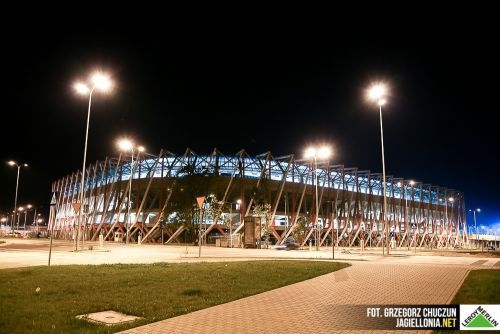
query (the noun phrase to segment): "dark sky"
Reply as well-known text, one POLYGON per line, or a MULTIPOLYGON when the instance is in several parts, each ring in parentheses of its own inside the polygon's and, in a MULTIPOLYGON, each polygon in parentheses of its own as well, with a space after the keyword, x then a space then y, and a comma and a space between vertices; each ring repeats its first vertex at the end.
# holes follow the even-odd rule
MULTIPOLYGON (((2 161, 15 160, 28 163, 31 167, 21 169, 18 203, 33 203, 48 209, 52 182, 82 168, 88 98, 74 94, 72 84, 78 79, 86 79, 94 68, 111 74, 115 89, 109 94, 93 93, 87 159, 88 163, 118 155, 114 140, 123 135, 131 136, 154 155, 165 149, 181 155, 188 147, 201 154, 209 154, 215 147, 229 156, 244 148, 251 156, 270 151, 275 156, 294 154, 301 156, 307 145, 313 143, 329 143, 335 148, 333 163, 381 173, 380 128, 378 107, 365 101, 364 92, 371 82, 382 79, 391 86, 391 94, 383 111, 386 174, 463 191, 468 209, 482 208, 477 225, 488 225, 500 222, 499 138, 498 101, 499 60, 497 27, 487 19, 469 25, 461 20, 408 22, 334 24, 318 27, 306 25, 217 25, 189 23, 167 26, 154 20, 125 17, 110 21, 108 17, 83 26, 79 20, 61 22, 54 19, 4 37, 2 102, 3 145, 0 153, 2 161)), ((12 211, 15 192, 16 168, 5 165, 0 170, 0 211, 12 211)))

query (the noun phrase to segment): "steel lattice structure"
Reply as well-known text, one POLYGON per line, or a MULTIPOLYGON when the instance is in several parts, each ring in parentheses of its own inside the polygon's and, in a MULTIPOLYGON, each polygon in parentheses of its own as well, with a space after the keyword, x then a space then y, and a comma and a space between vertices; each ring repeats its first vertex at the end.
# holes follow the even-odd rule
MULTIPOLYGON (((319 228, 319 246, 331 245, 332 239, 336 246, 355 246, 361 243, 372 247, 383 246, 386 230, 383 221, 382 174, 327 163, 317 163, 315 171, 310 161, 297 158, 293 155, 274 157, 268 152, 252 157, 244 149, 232 156, 226 156, 216 149, 209 155, 200 155, 189 149, 181 156, 162 149, 157 156, 139 152, 133 164, 125 155, 88 165, 85 175, 83 201, 79 198, 81 182, 81 170, 53 182, 52 189, 55 195, 49 219, 53 237, 70 238, 75 235, 78 219, 82 221, 80 234, 87 240, 96 240, 101 233, 105 240, 112 240, 115 232, 123 233, 129 227, 131 239, 136 240, 140 234, 143 242, 159 242, 160 228, 163 242, 164 227, 168 237, 165 243, 181 242, 183 233, 187 233, 185 225, 171 227, 162 225, 166 218, 174 213, 172 207, 183 198, 187 180, 191 177, 204 184, 198 195, 216 194, 221 203, 235 203, 236 198, 241 199, 241 207, 230 216, 230 224, 234 224, 233 234, 240 234, 245 230, 244 225, 253 220, 252 208, 258 198, 270 204, 270 230, 277 243, 282 243, 293 231, 301 216, 314 223, 316 216, 322 225, 308 225, 307 239, 319 228), (277 215, 285 215, 290 223, 285 226, 274 224, 277 215), (315 213, 315 187, 318 187, 319 210, 315 213), (132 208, 127 218, 127 205, 132 208), (130 191, 133 199, 127 204, 130 191)), ((389 236, 394 247, 452 247, 468 245, 464 194, 459 191, 422 183, 415 183, 388 175, 386 179, 387 217, 389 236)), ((228 233, 218 215, 208 222, 198 223, 204 237, 215 232, 224 235, 228 233)), ((192 196, 192 203, 196 208, 196 197, 192 196)))

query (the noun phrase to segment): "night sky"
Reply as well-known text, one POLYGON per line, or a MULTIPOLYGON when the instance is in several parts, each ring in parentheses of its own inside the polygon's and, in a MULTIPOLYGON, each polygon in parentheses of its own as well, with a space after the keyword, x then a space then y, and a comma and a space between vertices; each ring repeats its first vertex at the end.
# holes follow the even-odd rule
MULTIPOLYGON (((378 106, 365 100, 365 91, 373 81, 384 81, 391 87, 388 102, 383 108, 383 119, 386 174, 465 192, 466 209, 482 208, 477 217, 477 225, 497 225, 492 229, 500 234, 500 179, 498 175, 499 148, 498 94, 499 60, 497 27, 485 18, 470 26, 459 20, 437 23, 426 21, 422 24, 396 22, 315 26, 281 26, 188 24, 167 26, 152 20, 125 17, 121 19, 95 19, 92 24, 81 26, 81 22, 49 20, 25 32, 13 32, 4 37, 2 107, 3 142, 0 154, 2 161, 14 160, 31 165, 20 170, 18 204, 32 203, 48 212, 52 182, 82 168, 88 98, 75 94, 72 85, 78 79, 86 80, 95 68, 107 72, 113 80, 114 88, 110 94, 94 92, 91 110, 87 163, 118 155, 115 140, 122 136, 132 137, 152 154, 158 154, 162 148, 181 155, 188 147, 200 154, 209 154, 215 147, 228 156, 244 149, 252 156, 270 151, 275 157, 292 154, 302 156, 308 144, 329 143, 334 149, 333 163, 375 172, 382 172, 378 106)), ((0 170, 0 213, 13 210, 16 182, 16 168, 5 164, 0 170)), ((472 223, 472 214, 467 214, 468 223, 472 223)))

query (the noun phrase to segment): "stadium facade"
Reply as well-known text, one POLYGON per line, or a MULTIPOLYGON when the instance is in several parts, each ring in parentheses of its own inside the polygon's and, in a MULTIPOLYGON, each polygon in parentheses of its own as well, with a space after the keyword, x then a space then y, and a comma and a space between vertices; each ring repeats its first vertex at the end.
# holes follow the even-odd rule
POLYGON ((134 157, 122 155, 89 165, 86 169, 83 192, 80 170, 52 183, 53 195, 48 228, 56 238, 137 242, 190 243, 199 240, 209 243, 231 235, 231 244, 235 239, 235 245, 251 247, 260 242, 263 231, 267 231, 273 243, 282 244, 301 229, 300 242, 303 246, 312 239, 317 246, 330 246, 333 240, 336 246, 383 247, 387 237, 392 247, 443 248, 469 245, 466 222, 464 194, 460 191, 390 176, 386 177, 387 212, 384 219, 384 200, 381 174, 318 161, 314 165, 311 160, 298 159, 293 155, 274 157, 270 151, 253 157, 243 150, 228 157, 215 148, 209 155, 200 155, 188 148, 183 155, 176 155, 162 149, 157 156, 140 152, 134 157))

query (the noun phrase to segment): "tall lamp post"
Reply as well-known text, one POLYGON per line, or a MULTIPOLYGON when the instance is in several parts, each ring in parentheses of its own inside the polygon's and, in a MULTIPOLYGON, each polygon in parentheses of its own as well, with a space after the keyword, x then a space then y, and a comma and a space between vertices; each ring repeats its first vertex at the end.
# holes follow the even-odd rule
POLYGON ((500 228, 497 228, 497 230, 495 236, 495 247, 498 248, 497 241, 497 235, 500 235, 500 228))
POLYGON ((480 226, 481 232, 481 238, 480 236, 481 242, 481 252, 485 251, 484 250, 484 236, 483 238, 484 230, 485 226, 483 225, 480 226))
POLYGON ((39 227, 41 223, 44 220, 41 218, 41 214, 39 213, 36 217, 36 226, 37 238, 38 236, 40 231, 39 227))
POLYGON ((16 189, 15 195, 14 210, 14 218, 11 222, 11 226, 12 234, 14 231, 14 224, 15 218, 17 211, 17 206, 18 188, 19 182, 20 168, 23 167, 28 167, 28 164, 24 163, 17 163, 16 161, 10 160, 12 161, 8 161, 8 164, 12 166, 17 166, 17 170, 16 189))
POLYGON ((84 150, 82 170, 80 193, 79 197, 80 197, 79 203, 80 205, 79 212, 80 218, 78 221, 78 225, 75 238, 75 250, 78 250, 79 236, 79 232, 81 227, 81 223, 83 219, 82 206, 84 206, 83 202, 84 198, 84 185, 85 175, 86 157, 87 151, 88 135, 90 116, 91 107, 92 95, 95 89, 99 91, 108 91, 111 87, 111 82, 107 76, 102 73, 97 72, 92 75, 90 81, 90 85, 82 82, 77 82, 74 86, 75 90, 80 94, 89 96, 88 105, 86 128, 85 143, 84 150))
MULTIPOLYGON (((478 235, 477 231, 476 216, 476 212, 479 213, 481 212, 481 209, 479 208, 477 208, 473 210, 469 209, 469 212, 471 212, 472 210, 473 214, 474 226, 474 230, 476 234, 476 239, 477 239, 477 235, 478 235)), ((477 240, 476 241, 477 244, 477 240)))
POLYGON ((37 213, 37 209, 35 206, 34 208, 33 221, 32 225, 36 225, 37 233, 38 231, 38 224, 37 226, 36 224, 37 213))
POLYGON ((22 218, 20 218, 23 212, 25 212, 25 207, 23 206, 19 206, 18 209, 17 219, 16 228, 19 229, 20 219, 22 218))
POLYGON ((315 215, 314 219, 315 237, 315 245, 317 252, 319 249, 319 243, 320 233, 318 225, 319 204, 318 199, 318 191, 317 168, 317 162, 318 158, 321 159, 326 159, 330 156, 331 152, 330 148, 326 146, 319 147, 310 147, 306 149, 305 154, 305 159, 312 159, 313 163, 313 167, 315 187, 315 215))
POLYGON ((240 210, 241 200, 239 199, 235 202, 230 202, 230 212, 229 216, 230 240, 229 247, 232 248, 233 248, 233 244, 232 227, 232 208, 233 204, 236 204, 236 210, 240 210))
POLYGON ((386 186, 385 162, 384 151, 383 131, 382 112, 382 107, 386 102, 385 97, 387 93, 387 89, 385 85, 381 83, 375 83, 369 88, 368 93, 368 98, 378 104, 379 108, 380 125, 381 141, 382 168, 383 172, 383 210, 382 221, 384 226, 385 234, 385 242, 387 251, 387 255, 389 255, 389 233, 388 224, 386 221, 387 209, 386 186))
POLYGON ((482 209, 478 208, 474 210, 468 210, 473 212, 474 228, 477 235, 477 229, 476 216, 476 212, 479 213, 482 211, 480 210, 482 209))
MULTIPOLYGON (((449 229, 450 239, 448 240, 451 240, 451 236, 453 236, 453 231, 455 227, 454 208, 454 202, 455 198, 453 197, 449 197, 447 201, 451 203, 451 211, 449 215, 451 218, 450 217, 449 229)), ((455 230, 456 232, 456 229, 455 230)))
POLYGON ((24 216, 25 214, 24 219, 23 228, 25 231, 26 227, 27 215, 28 210, 32 208, 32 205, 30 204, 28 204, 25 209, 24 212, 24 216))
POLYGON ((129 235, 131 219, 130 220, 131 199, 132 183, 134 168, 134 157, 135 151, 140 152, 144 152, 145 148, 141 146, 135 146, 134 142, 128 139, 122 139, 117 142, 119 147, 122 151, 130 151, 131 153, 130 175, 129 182, 128 200, 127 207, 127 212, 126 235, 126 245, 129 241, 129 235))

